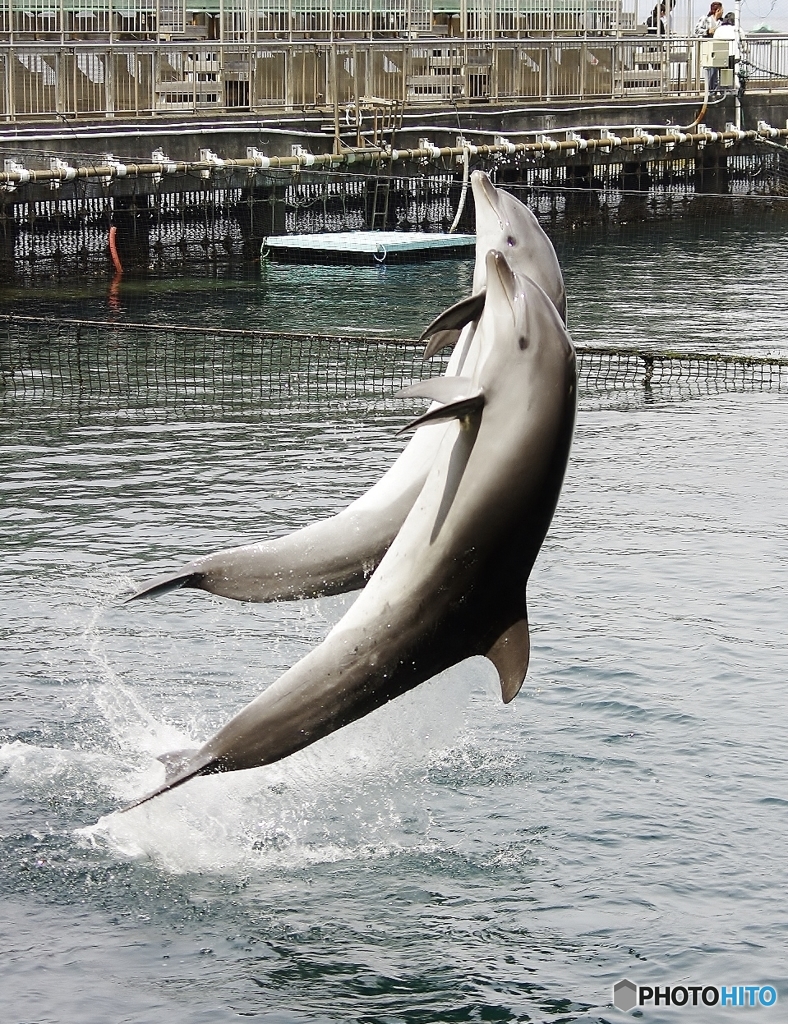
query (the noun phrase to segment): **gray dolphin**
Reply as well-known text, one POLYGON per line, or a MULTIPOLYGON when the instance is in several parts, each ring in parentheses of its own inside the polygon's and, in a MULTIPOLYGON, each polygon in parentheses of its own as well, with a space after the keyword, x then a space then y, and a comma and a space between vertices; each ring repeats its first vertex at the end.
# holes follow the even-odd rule
POLYGON ((429 340, 424 357, 429 358, 443 347, 457 343, 466 324, 479 318, 485 299, 485 275, 483 261, 479 259, 479 251, 499 250, 504 252, 512 268, 518 273, 529 277, 542 288, 554 304, 565 324, 567 308, 564 281, 554 248, 532 211, 513 195, 495 187, 485 173, 476 170, 471 176, 477 223, 477 250, 472 295, 440 314, 422 333, 419 340, 429 340))
MULTIPOLYGON (((363 586, 392 542, 421 489, 445 432, 445 423, 417 432, 393 465, 371 489, 339 513, 280 538, 222 550, 200 558, 171 573, 155 578, 133 594, 128 600, 159 595, 181 587, 202 589, 235 600, 261 602, 312 597, 350 591, 363 586)), ((475 324, 485 305, 486 255, 491 250, 504 251, 513 270, 532 278, 549 296, 563 317, 566 305, 564 283, 553 247, 530 210, 516 198, 494 187, 485 173, 476 170, 470 178, 476 206, 477 236, 472 298, 457 304, 437 319, 422 337, 432 334, 428 354, 448 344, 456 344, 445 375, 472 374, 484 352, 476 340, 475 324)))
POLYGON ((487 301, 477 329, 488 354, 472 376, 421 382, 402 393, 441 401, 411 425, 449 421, 422 490, 395 539, 356 602, 317 648, 292 667, 199 749, 165 756, 169 776, 162 786, 130 806, 144 802, 199 775, 251 768, 277 761, 357 719, 458 662, 475 655, 486 655, 498 669, 504 702, 517 695, 526 674, 530 650, 525 587, 558 500, 571 443, 576 405, 576 366, 573 345, 554 306, 535 282, 514 274, 502 253, 490 252, 487 258, 487 301))

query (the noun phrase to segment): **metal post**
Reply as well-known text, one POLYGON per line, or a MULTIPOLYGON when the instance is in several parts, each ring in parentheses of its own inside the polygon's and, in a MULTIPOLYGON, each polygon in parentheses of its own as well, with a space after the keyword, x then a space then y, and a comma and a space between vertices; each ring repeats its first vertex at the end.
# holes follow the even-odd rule
POLYGON ((5 81, 6 103, 6 120, 10 121, 14 121, 13 100, 13 62, 14 60, 13 47, 9 46, 6 56, 6 70, 5 81))
POLYGON ((114 97, 114 68, 113 53, 110 48, 105 55, 105 115, 109 118, 114 117, 115 98, 114 97))
POLYGON ((56 79, 55 88, 55 113, 60 114, 65 113, 65 107, 63 93, 63 55, 61 49, 55 55, 55 75, 56 79))
POLYGON ((339 122, 338 70, 337 63, 338 58, 337 51, 337 44, 332 42, 331 46, 332 58, 332 80, 331 85, 333 96, 334 120, 334 139, 333 152, 338 155, 341 148, 339 122))
MULTIPOLYGON (((736 44, 739 60, 741 59, 742 53, 741 28, 741 0, 735 0, 734 8, 735 22, 736 44)), ((734 85, 736 86, 735 99, 735 124, 737 129, 741 130, 742 115, 741 100, 737 68, 734 72, 734 85)))

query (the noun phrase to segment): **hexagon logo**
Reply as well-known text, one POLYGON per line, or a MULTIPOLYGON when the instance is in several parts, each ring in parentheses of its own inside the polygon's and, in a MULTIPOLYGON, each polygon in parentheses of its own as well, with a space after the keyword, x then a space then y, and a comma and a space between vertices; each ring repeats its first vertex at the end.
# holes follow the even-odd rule
POLYGON ((627 1011, 636 1006, 637 1000, 637 986, 626 978, 613 985, 613 1003, 615 1007, 623 1011, 627 1011))

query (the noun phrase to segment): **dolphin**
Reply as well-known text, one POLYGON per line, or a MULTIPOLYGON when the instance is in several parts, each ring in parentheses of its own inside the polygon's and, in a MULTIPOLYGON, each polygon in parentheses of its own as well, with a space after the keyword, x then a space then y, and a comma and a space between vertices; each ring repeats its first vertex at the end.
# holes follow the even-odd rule
MULTIPOLYGON (((399 530, 422 487, 447 427, 442 423, 417 432, 390 469, 371 489, 333 517, 321 520, 281 538, 225 549, 192 561, 180 569, 151 580, 126 600, 160 595, 177 588, 197 588, 236 600, 258 602, 316 597, 362 588, 373 572, 399 530)), ((513 271, 531 277, 546 293, 564 318, 566 306, 564 282, 553 247, 532 212, 516 198, 496 188, 484 172, 474 171, 470 178, 476 207, 477 235, 472 296, 440 315, 421 337, 432 337, 426 353, 430 355, 449 344, 455 345, 445 375, 471 374, 484 353, 476 338, 475 325, 485 305, 486 254, 492 250, 505 252, 513 271)))
POLYGON ((525 587, 557 504, 572 439, 576 400, 576 363, 573 345, 552 302, 535 282, 513 272, 503 253, 492 251, 486 257, 487 300, 477 328, 490 353, 470 377, 442 378, 418 383, 401 393, 439 401, 410 425, 430 430, 435 422, 448 421, 437 454, 420 493, 391 546, 357 600, 322 643, 281 676, 199 749, 164 756, 169 772, 163 785, 124 809, 134 807, 200 775, 246 769, 278 761, 364 715, 468 657, 485 654, 498 669, 504 702, 512 700, 524 682, 530 651, 525 587))
POLYGON ((480 244, 484 253, 490 250, 502 250, 516 272, 529 277, 543 289, 553 302, 566 325, 567 307, 565 287, 559 263, 553 245, 529 207, 509 193, 494 186, 486 173, 474 171, 471 178, 477 221, 477 246, 472 295, 457 303, 441 314, 424 330, 419 341, 429 340, 424 357, 429 358, 445 346, 457 343, 466 324, 478 318, 485 302, 485 280, 484 261, 478 257, 480 244))

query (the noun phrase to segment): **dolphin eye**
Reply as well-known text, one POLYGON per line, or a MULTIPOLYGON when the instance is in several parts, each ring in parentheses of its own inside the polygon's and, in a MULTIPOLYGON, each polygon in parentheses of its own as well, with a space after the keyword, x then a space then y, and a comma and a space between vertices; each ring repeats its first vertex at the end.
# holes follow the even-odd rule
POLYGON ((518 339, 518 343, 520 350, 526 350, 528 342, 525 336, 521 335, 518 339))
POLYGON ((507 237, 507 245, 510 247, 514 247, 516 244, 516 239, 512 236, 511 235, 507 237))

